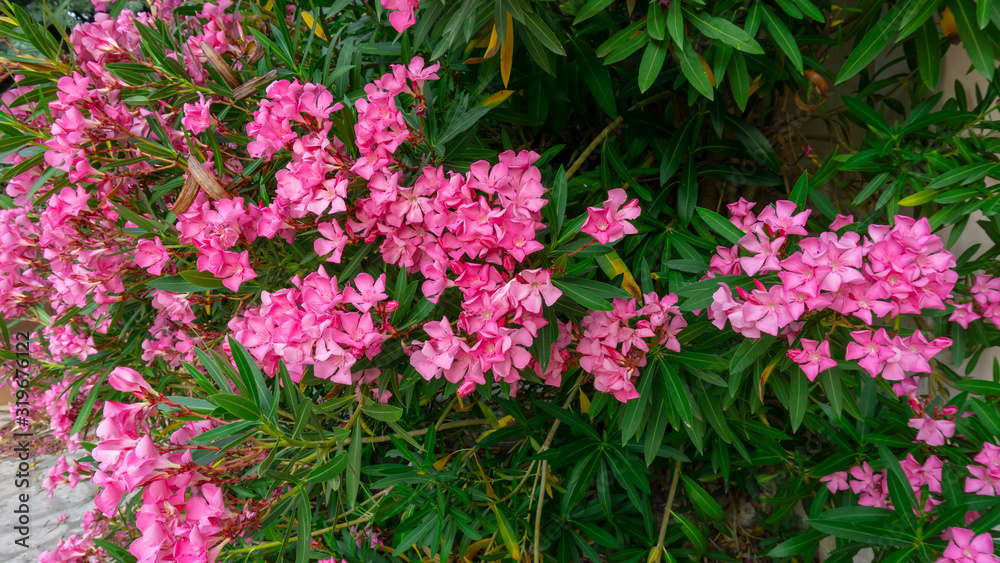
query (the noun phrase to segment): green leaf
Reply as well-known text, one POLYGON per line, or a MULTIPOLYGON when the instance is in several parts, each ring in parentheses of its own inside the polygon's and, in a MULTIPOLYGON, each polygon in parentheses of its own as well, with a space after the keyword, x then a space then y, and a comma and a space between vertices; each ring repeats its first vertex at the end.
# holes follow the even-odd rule
POLYGON ((258 406, 245 396, 223 393, 209 396, 209 401, 217 405, 232 414, 243 420, 252 421, 258 421, 262 419, 262 416, 258 406))
POLYGON ((916 519, 913 509, 917 502, 914 492, 896 456, 883 444, 877 444, 881 460, 885 468, 888 481, 888 491, 897 516, 910 530, 916 530, 916 519))
POLYGON ((402 417, 403 411, 400 407, 384 404, 368 404, 361 407, 363 413, 372 418, 384 422, 393 422, 397 421, 402 417))
POLYGON ((688 392, 683 381, 682 382, 676 368, 672 362, 664 361, 661 357, 656 360, 661 364, 662 375, 666 380, 667 389, 671 404, 680 414, 682 420, 689 426, 693 424, 693 410, 688 392))
MULTIPOLYGON (((662 380, 651 402, 652 408, 651 415, 648 421, 643 442, 643 452, 647 467, 654 461, 661 445, 669 421, 670 405, 666 398, 667 392, 662 380)), ((657 375, 662 378, 663 374, 655 374, 648 370, 643 374, 643 378, 651 378, 657 375)))
POLYGON ((348 448, 348 462, 347 471, 345 479, 345 502, 349 510, 353 510, 356 501, 360 483, 362 444, 361 424, 355 423, 352 432, 351 442, 348 448))
POLYGON ((693 160, 688 160, 684 168, 680 183, 680 189, 678 193, 678 201, 677 206, 678 215, 684 225, 689 223, 693 215, 698 199, 699 188, 697 178, 697 173, 696 166, 693 160))
POLYGON ((96 546, 101 548, 111 556, 118 563, 135 563, 138 559, 131 554, 128 550, 118 545, 116 545, 102 538, 97 537, 93 537, 92 540, 96 546))
POLYGON ((609 302, 602 298, 590 288, 575 282, 568 282, 564 280, 552 280, 553 284, 572 300, 586 308, 599 311, 611 311, 614 309, 609 302))
POLYGON ((299 489, 299 497, 300 503, 298 513, 298 536, 296 548, 296 555, 295 559, 296 563, 308 563, 312 551, 311 545, 312 512, 308 493, 304 489, 299 489))
POLYGON ((958 184, 965 185, 975 182, 988 175, 993 177, 1000 169, 1000 165, 992 162, 981 162, 973 164, 959 166, 940 174, 932 181, 925 186, 925 189, 939 189, 945 187, 950 187, 958 184))
POLYGON ((949 0, 949 5, 954 16, 962 43, 973 65, 988 81, 992 81, 996 62, 994 55, 993 45, 987 31, 980 29, 976 20, 971 0, 949 0))
POLYGON ((601 437, 593 425, 585 421, 580 416, 554 405, 539 401, 533 403, 535 407, 545 412, 573 428, 581 434, 589 437, 595 441, 600 441, 601 437))
POLYGON ((793 188, 789 199, 794 203, 798 209, 803 209, 807 202, 809 185, 808 178, 808 173, 804 172, 797 181, 793 188))
POLYGON ((672 512, 670 512, 680 525, 684 534, 691 542, 694 546, 698 554, 704 553, 707 548, 707 540, 704 535, 692 521, 682 515, 672 512))
POLYGON ((822 23, 826 21, 820 9, 809 0, 795 0, 796 5, 801 9, 804 14, 815 21, 822 23))
POLYGON ((756 339, 748 338, 743 339, 737 348, 730 363, 730 375, 737 375, 742 373, 770 348, 772 344, 776 341, 776 337, 762 333, 761 338, 756 339))
POLYGON ((769 8, 762 7, 761 11, 764 23, 778 46, 785 54, 789 59, 800 75, 804 72, 803 60, 801 52, 794 37, 787 27, 781 21, 769 8))
POLYGON ((556 219, 557 225, 556 234, 554 238, 558 238, 561 233, 565 218, 565 212, 567 203, 568 189, 568 183, 565 171, 561 164, 557 171, 551 194, 551 200, 555 205, 556 219))
POLYGON ((640 91, 644 92, 652 86, 659 74, 665 60, 667 49, 667 43, 663 41, 650 40, 645 50, 639 66, 639 74, 638 78, 640 91))
POLYGON ((888 135, 892 132, 882 115, 876 112, 868 105, 855 98, 847 96, 841 96, 842 101, 851 113, 859 119, 863 125, 870 126, 888 135))
POLYGON ((927 20, 918 30, 914 38, 914 44, 917 55, 918 66, 923 83, 931 90, 935 90, 939 81, 942 55, 940 39, 935 23, 931 20, 927 20))
POLYGON ((75 420, 71 430, 70 435, 79 433, 91 418, 96 401, 101 394, 99 390, 103 389, 102 385, 110 374, 111 370, 109 368, 101 377, 88 395, 82 406, 80 411, 75 420))
POLYGON ((685 11, 686 19, 707 37, 721 41, 737 50, 750 54, 764 54, 764 51, 756 40, 751 37, 745 30, 726 20, 708 15, 702 12, 685 11))
POLYGON ((827 518, 808 519, 809 526, 819 531, 836 537, 859 542, 880 545, 899 547, 907 547, 910 543, 890 536, 888 529, 883 534, 859 529, 857 525, 852 522, 846 521, 831 520, 827 518))
POLYGON ((575 17, 573 23, 574 26, 579 24, 589 19, 603 11, 610 5, 613 0, 590 0, 580 8, 575 17))
POLYGON ((524 24, 526 29, 547 49, 558 55, 565 56, 566 54, 557 36, 534 12, 524 11, 524 24))
POLYGON ((793 432, 797 431, 804 418, 808 403, 809 381, 805 374, 800 372, 800 370, 796 370, 791 375, 791 380, 789 392, 789 414, 793 432))
POLYGON ((708 518, 715 521, 720 521, 725 519, 725 514, 722 508, 716 500, 703 488, 695 481, 686 475, 682 474, 681 477, 683 481, 684 488, 690 499, 699 510, 708 518))
POLYGON ((700 127, 701 115, 697 114, 686 119, 672 134, 661 161, 660 170, 660 184, 664 186, 679 168, 690 148, 692 138, 700 127))
POLYGON ((774 149, 762 132, 742 119, 726 112, 724 119, 726 124, 752 157, 759 162, 776 171, 780 170, 780 165, 774 149))
POLYGON ((980 29, 984 30, 990 22, 991 16, 992 2, 996 0, 977 0, 976 5, 977 22, 980 29))
POLYGON ((198 444, 207 444, 217 439, 226 437, 237 433, 241 434, 260 425, 256 422, 252 421, 238 421, 214 428, 199 435, 192 438, 190 442, 198 444))
POLYGON ((858 196, 853 200, 852 205, 857 205, 863 202, 873 195, 889 178, 889 172, 882 172, 874 177, 866 186, 858 196))
POLYGON ((749 75, 743 53, 736 52, 733 56, 731 67, 728 72, 730 86, 733 94, 734 100, 741 111, 745 111, 747 106, 749 94, 749 75))
POLYGON ((431 312, 435 308, 436 304, 425 298, 421 298, 402 324, 400 328, 408 328, 423 321, 431 312))
POLYGON ((968 379, 954 382, 954 386, 961 390, 976 394, 988 396, 1000 396, 1000 384, 989 381, 983 380, 968 379))
POLYGON ((613 35, 596 49, 596 55, 600 58, 606 58, 612 53, 624 47, 633 40, 633 35, 644 29, 646 21, 640 20, 631 24, 613 35))
POLYGON ((614 170, 621 178, 628 182, 629 186, 645 201, 652 201, 652 194, 647 189, 637 182, 634 176, 623 161, 614 141, 610 140, 603 143, 603 155, 614 170))
POLYGON ((734 245, 738 244, 739 240, 746 235, 743 231, 717 213, 708 209, 698 207, 696 210, 700 218, 705 221, 712 230, 721 235, 729 242, 734 245))
POLYGON ((443 145, 476 124, 484 115, 490 111, 491 107, 487 106, 476 106, 465 113, 453 121, 437 140, 437 145, 443 145))
POLYGON ((682 72, 692 86, 703 96, 710 100, 714 100, 714 89, 706 71, 693 46, 689 45, 678 53, 679 60, 682 72))
POLYGON ((667 34, 667 18, 665 13, 658 0, 651 0, 647 14, 647 31, 652 39, 658 41, 665 41, 667 34))
POLYGON ((906 207, 915 207, 933 201, 939 190, 931 189, 926 189, 899 200, 898 205, 906 207))
POLYGON ((825 536, 815 530, 808 530, 795 537, 785 541, 775 547, 765 554, 766 557, 779 558, 788 557, 803 553, 816 544, 825 536))
MULTIPOLYGON (((602 110, 611 118, 616 118, 618 114, 614 92, 608 68, 601 63, 590 49, 575 38, 570 38, 578 59, 581 61, 580 69, 582 77, 595 101, 602 110)), ((557 215, 561 231, 561 228, 564 211, 557 215)))
POLYGON ((311 483, 320 483, 328 481, 338 475, 346 469, 348 462, 348 456, 344 453, 338 453, 334 458, 321 465, 314 468, 310 471, 306 478, 306 482, 311 483))
POLYGON ((232 355, 242 378, 246 384, 252 398, 256 403, 262 413, 270 413, 274 399, 264 380, 261 372, 255 360, 242 344, 230 335, 228 339, 232 355))
POLYGON ((913 33, 932 17, 938 6, 942 0, 915 0, 908 2, 900 22, 900 32, 897 41, 901 41, 913 33))
POLYGON ((490 504, 496 517, 499 531, 508 552, 513 559, 520 560, 518 536, 516 532, 502 512, 498 507, 496 503, 490 504))
POLYGON ((865 36, 851 53, 838 74, 835 84, 840 84, 857 74, 871 63, 892 41, 897 31, 902 14, 903 2, 893 6, 886 15, 879 19, 876 24, 865 36))
POLYGON ((201 291, 208 289, 216 289, 225 287, 222 280, 207 272, 193 271, 180 271, 179 276, 192 285, 199 287, 201 291))
POLYGON ((671 2, 667 12, 667 29, 673 43, 679 51, 684 51, 685 47, 686 37, 684 31, 684 20, 680 2, 671 2))

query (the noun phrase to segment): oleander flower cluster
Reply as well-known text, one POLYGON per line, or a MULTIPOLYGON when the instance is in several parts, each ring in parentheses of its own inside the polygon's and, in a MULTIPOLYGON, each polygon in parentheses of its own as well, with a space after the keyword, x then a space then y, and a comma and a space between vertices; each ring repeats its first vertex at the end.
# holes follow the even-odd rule
POLYGON ((676 295, 668 294, 660 298, 654 291, 643 297, 644 306, 638 308, 636 299, 612 299, 613 311, 591 311, 581 322, 582 332, 576 350, 579 354, 579 365, 585 371, 594 376, 595 390, 612 395, 622 403, 640 397, 634 385, 640 368, 646 365, 648 352, 651 344, 676 352, 680 352, 680 344, 676 334, 687 325, 676 305, 678 299, 676 295))
POLYGON ((253 521, 254 514, 246 508, 233 512, 233 502, 213 480, 223 473, 221 466, 202 466, 192 460, 192 449, 186 447, 192 438, 214 427, 216 422, 209 418, 184 423, 171 433, 168 445, 159 445, 151 438, 148 420, 166 399, 154 391, 139 373, 129 368, 119 367, 112 370, 108 382, 115 390, 131 394, 143 401, 136 403, 104 402, 104 417, 96 432, 99 441, 90 454, 98 465, 91 479, 100 489, 94 503, 104 517, 115 517, 125 496, 140 490, 141 506, 136 513, 136 524, 139 534, 127 548, 140 562, 169 561, 214 562, 224 544, 235 537, 239 537, 253 521))
MULTIPOLYGON (((876 472, 866 461, 846 471, 840 471, 823 477, 819 480, 834 494, 843 491, 849 491, 857 495, 857 505, 896 510, 890 498, 886 468, 876 472)), ((912 508, 915 514, 927 514, 944 502, 942 483, 942 469, 946 461, 932 453, 927 455, 922 464, 910 453, 899 463, 904 475, 919 503, 912 508)), ((970 530, 954 527, 945 530, 941 538, 949 542, 937 563, 975 563, 994 562, 999 560, 994 554, 993 540, 989 532, 977 535, 970 530)), ((978 464, 967 466, 968 474, 964 482, 964 493, 991 496, 1000 495, 1000 447, 991 443, 984 443, 982 451, 973 459, 978 464)), ((978 511, 970 511, 965 516, 965 525, 969 525, 981 515, 978 511)))
MULTIPOLYGON (((869 374, 893 381, 905 380, 907 372, 930 373, 929 360, 952 344, 950 339, 941 337, 928 341, 920 330, 906 336, 871 327, 879 319, 892 319, 905 314, 917 314, 926 309, 943 309, 957 280, 956 263, 939 236, 931 233, 928 220, 896 216, 894 226, 870 225, 865 236, 848 229, 840 234, 832 230, 810 238, 805 227, 810 211, 796 212, 794 203, 782 200, 754 215, 753 203, 742 200, 729 206, 732 223, 746 233, 733 248, 719 247, 712 259, 708 276, 748 275, 754 277, 755 288, 749 291, 737 286, 735 297, 727 284, 721 282, 708 313, 717 328, 729 327, 748 338, 759 338, 764 334, 783 337, 790 343, 798 342, 801 347, 789 350, 788 355, 812 381, 821 372, 838 365, 831 357, 830 342, 798 337, 805 321, 819 314, 836 315, 842 326, 853 327, 844 359, 857 361, 869 374), (769 287, 760 279, 775 280, 769 287)), ((844 217, 830 226, 842 228, 852 220, 844 217)))
POLYGON ((986 274, 980 274, 975 277, 973 285, 969 289, 972 301, 957 301, 951 300, 947 302, 955 307, 949 319, 959 324, 964 328, 968 328, 969 323, 981 319, 987 320, 1000 329, 1000 278, 986 274))

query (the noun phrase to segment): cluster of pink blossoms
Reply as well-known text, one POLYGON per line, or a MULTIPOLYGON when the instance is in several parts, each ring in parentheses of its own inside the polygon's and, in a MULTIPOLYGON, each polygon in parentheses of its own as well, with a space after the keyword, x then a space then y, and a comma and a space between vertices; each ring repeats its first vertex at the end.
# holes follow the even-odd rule
MULTIPOLYGON (((412 342, 411 364, 427 380, 444 375, 451 383, 461 383, 458 392, 464 396, 486 382, 486 374, 492 373, 494 380, 511 384, 511 392, 515 393, 521 370, 528 366, 532 356, 528 350, 537 334, 538 329, 548 324, 542 315, 542 304, 552 306, 562 293, 551 284, 551 271, 542 269, 524 270, 506 282, 492 266, 465 267, 455 282, 460 286, 465 297, 462 313, 456 323, 457 332, 447 318, 425 323, 423 329, 430 339, 412 342)), ((553 373, 557 366, 542 375, 550 385, 561 381, 561 371, 553 373)))
POLYGON ((84 462, 80 462, 72 458, 67 460, 65 455, 61 455, 57 460, 57 462, 49 471, 47 476, 43 481, 42 487, 47 490, 46 497, 52 497, 55 489, 62 483, 68 484, 71 489, 75 488, 83 476, 86 477, 92 473, 94 468, 91 464, 84 462))
MULTIPOLYGON (((859 496, 858 505, 894 509, 889 497, 886 471, 876 472, 864 461, 861 466, 827 475, 820 479, 832 493, 849 490, 859 496)), ((915 513, 928 512, 944 501, 940 498, 943 460, 935 455, 929 455, 923 464, 919 463, 911 453, 899 463, 916 497, 924 503, 923 510, 913 507, 915 513)), ((973 531, 962 528, 954 527, 946 530, 941 538, 950 542, 936 563, 994 563, 1000 560, 995 556, 992 537, 987 533, 976 536, 973 531)), ((970 475, 965 479, 964 492, 972 494, 994 496, 1000 495, 1000 447, 990 443, 985 443, 982 450, 973 460, 980 464, 967 466, 970 475)), ((965 515, 965 526, 979 518, 979 512, 971 511, 965 515)))
MULTIPOLYGON (((842 471, 820 478, 832 494, 844 490, 850 490, 859 496, 858 505, 885 508, 893 508, 889 497, 886 471, 875 472, 866 461, 860 466, 854 467, 848 471, 842 471)), ((935 455, 930 455, 922 465, 910 454, 905 458, 900 464, 911 487, 918 499, 922 499, 925 504, 923 511, 928 512, 943 501, 921 491, 924 486, 930 494, 942 494, 941 480, 943 461, 935 455)), ((920 512, 914 507, 915 514, 920 512)))
POLYGON ((975 281, 970 290, 972 297, 972 301, 962 302, 950 301, 948 302, 956 307, 948 320, 956 322, 964 328, 968 328, 968 323, 981 319, 986 319, 993 323, 996 327, 1000 329, 1000 278, 984 274, 976 276, 975 281))
POLYGON ((111 527, 108 520, 97 509, 84 513, 81 525, 82 534, 75 534, 59 541, 53 549, 44 551, 39 556, 38 563, 92 563, 106 561, 109 555, 94 543, 93 538, 106 539, 111 531, 111 527))
POLYGON ((377 279, 365 273, 356 275, 352 285, 340 290, 336 277, 330 277, 321 265, 317 271, 302 278, 295 276, 291 281, 294 287, 261 294, 261 305, 247 310, 230 321, 229 328, 237 339, 259 360, 267 373, 275 375, 282 360, 293 380, 299 381, 307 366, 312 365, 317 377, 348 385, 356 382, 363 374, 352 375, 353 365, 363 357, 374 358, 381 350, 382 343, 395 331, 388 323, 390 314, 399 306, 397 302, 387 300, 384 274, 377 279))
POLYGON ((994 553, 995 547, 990 533, 983 533, 978 535, 972 530, 955 527, 947 529, 941 537, 949 542, 942 555, 935 563, 997 563, 1000 559, 994 553))
POLYGON ((636 299, 613 299, 611 312, 591 311, 581 322, 583 332, 576 349, 581 355, 579 361, 581 369, 594 376, 595 390, 613 395, 622 403, 640 396, 633 384, 639 369, 645 365, 650 341, 676 352, 680 352, 680 344, 676 337, 677 333, 687 325, 676 306, 677 296, 669 293, 661 299, 655 292, 644 296, 644 307, 637 309, 636 299))
MULTIPOLYGON (((939 236, 931 234, 928 220, 896 216, 894 226, 871 225, 866 238, 850 230, 842 235, 832 232, 799 239, 796 251, 789 253, 790 237, 808 235, 805 227, 810 211, 795 213, 794 202, 780 201, 755 216, 751 210, 755 204, 742 200, 729 206, 733 223, 747 234, 732 248, 720 247, 712 259, 708 276, 745 274, 751 276, 775 273, 780 282, 768 287, 756 279, 756 288, 748 292, 738 286, 735 298, 727 284, 720 283, 708 316, 720 330, 727 324, 748 338, 760 338, 762 334, 781 336, 793 343, 805 319, 826 309, 871 325, 876 318, 920 313, 922 309, 943 309, 957 279, 954 256, 947 252, 939 236)), ((885 329, 852 331, 853 344, 848 345, 846 359, 856 359, 873 377, 879 375, 896 382, 905 378, 904 371, 930 373, 929 360, 952 342, 944 337, 928 342, 919 330, 909 337, 889 336, 885 329)), ((789 355, 812 380, 818 373, 837 364, 830 357, 829 343, 802 339, 802 348, 789 351, 789 355)))
POLYGON ((134 369, 118 367, 109 375, 109 384, 117 390, 133 394, 144 402, 128 404, 109 401, 104 403, 104 418, 96 432, 100 440, 91 453, 98 466, 91 479, 100 489, 94 503, 105 517, 114 517, 122 497, 141 488, 141 507, 137 512, 136 525, 141 535, 129 545, 129 551, 142 563, 173 561, 195 563, 214 562, 226 539, 239 535, 253 514, 233 514, 221 490, 207 475, 211 470, 192 462, 191 450, 183 447, 191 438, 212 428, 213 421, 187 422, 173 433, 170 440, 173 447, 165 449, 152 441, 147 420, 152 414, 160 397, 134 369))
MULTIPOLYGON (((122 100, 125 84, 107 70, 107 64, 144 62, 136 23, 155 26, 154 13, 168 17, 179 2, 152 2, 153 13, 135 14, 125 9, 115 18, 99 12, 93 22, 76 25, 69 40, 78 70, 58 80, 54 100, 47 112, 37 111, 30 95, 33 86, 11 88, 1 96, 13 116, 50 134, 37 142, 45 146, 44 163, 25 170, 6 185, 6 192, 18 207, 0 211, 0 311, 8 318, 22 317, 37 303, 52 303, 52 318, 60 317, 75 307, 82 309, 97 304, 72 318, 74 326, 48 327, 42 332, 50 355, 57 361, 72 355, 81 361, 96 352, 92 334, 107 332, 111 321, 110 307, 126 298, 124 279, 141 268, 156 276, 177 273, 160 238, 138 240, 121 232, 116 225, 119 217, 112 198, 126 198, 143 188, 142 176, 155 170, 155 162, 143 157, 142 143, 152 140, 183 154, 194 152, 183 132, 173 128, 174 117, 165 106, 132 107, 122 100), (34 189, 49 165, 61 171, 72 184, 46 195, 50 186, 34 189), (126 165, 109 166, 107 144, 116 146, 115 160, 125 158, 126 165), (44 202, 33 211, 35 199, 44 196, 44 202), (166 138, 159 138, 156 130, 166 131, 166 138)), ((168 57, 183 60, 194 83, 203 85, 206 74, 201 44, 206 43, 222 54, 246 52, 238 14, 225 12, 233 3, 223 0, 217 4, 207 3, 196 16, 182 16, 177 20, 187 39, 182 51, 165 53, 168 57)), ((143 343, 147 362, 159 356, 178 366, 198 340, 162 324, 151 329, 152 339, 143 343)), ((213 271, 235 286, 249 275, 247 261, 214 252, 205 259, 213 271)), ((211 100, 201 99, 186 109, 183 123, 196 133, 208 126, 211 100)), ((226 160, 222 180, 241 169, 238 160, 226 160)), ((5 158, 9 165, 23 164, 28 157, 16 151, 5 158)))

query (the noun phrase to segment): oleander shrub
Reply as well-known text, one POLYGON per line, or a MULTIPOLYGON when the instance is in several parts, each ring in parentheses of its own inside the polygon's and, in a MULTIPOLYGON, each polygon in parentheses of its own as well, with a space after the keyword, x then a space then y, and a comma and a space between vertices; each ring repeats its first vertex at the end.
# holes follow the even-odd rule
POLYGON ((1000 208, 996 69, 1000 6, 995 0, 918 0, 837 5, 811 0, 701 2, 697 0, 311 0, 307 2, 157 0, 131 11, 120 1, 95 0, 92 19, 63 30, 65 5, 30 12, 10 2, 0 8, 6 79, 0 115, 0 305, 8 366, 16 365, 10 336, 17 321, 32 325, 29 376, 6 376, 7 385, 30 385, 30 400, 68 450, 45 481, 49 490, 90 480, 99 492, 81 530, 43 552, 39 561, 439 561, 849 561, 866 547, 877 562, 995 562, 992 529, 1000 523, 1000 365, 986 351, 1000 341, 1000 208), (977 88, 943 88, 943 65, 967 56, 977 88), (963 242, 974 229, 983 242, 963 242))

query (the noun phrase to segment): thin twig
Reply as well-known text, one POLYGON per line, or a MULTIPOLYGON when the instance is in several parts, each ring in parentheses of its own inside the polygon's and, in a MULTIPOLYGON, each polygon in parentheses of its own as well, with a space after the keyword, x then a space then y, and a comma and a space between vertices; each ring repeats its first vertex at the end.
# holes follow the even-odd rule
POLYGON ((674 500, 681 471, 681 461, 676 461, 674 470, 663 517, 659 531, 656 555, 654 561, 659 561, 663 550, 663 544, 672 509, 672 505, 674 500))
MULTIPOLYGON (((539 555, 540 534, 541 528, 540 523, 541 519, 547 480, 548 463, 547 459, 542 462, 539 472, 541 480, 534 524, 533 562, 536 563, 540 562, 539 555)), ((539 451, 539 454, 546 451, 550 446, 561 422, 558 418, 554 422, 546 438, 539 451)), ((576 395, 578 387, 575 386, 569 395, 562 405, 563 409, 567 409, 576 395)))

